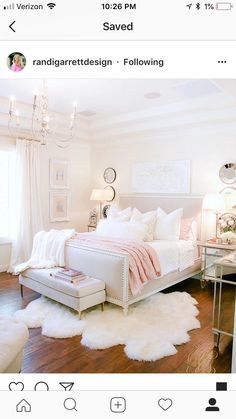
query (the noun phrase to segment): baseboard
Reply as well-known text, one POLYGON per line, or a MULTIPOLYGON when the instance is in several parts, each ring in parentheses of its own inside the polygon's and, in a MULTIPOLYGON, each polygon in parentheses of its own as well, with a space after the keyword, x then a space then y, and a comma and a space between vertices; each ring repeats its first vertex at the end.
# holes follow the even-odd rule
POLYGON ((8 270, 9 266, 7 265, 0 265, 0 274, 2 272, 6 272, 8 270))

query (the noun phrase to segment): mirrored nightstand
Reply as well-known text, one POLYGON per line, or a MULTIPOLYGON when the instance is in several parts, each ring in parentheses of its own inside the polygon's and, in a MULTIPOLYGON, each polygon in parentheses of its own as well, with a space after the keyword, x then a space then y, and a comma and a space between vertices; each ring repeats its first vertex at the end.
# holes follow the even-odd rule
POLYGON ((218 259, 215 263, 215 268, 214 289, 213 312, 213 325, 212 329, 214 334, 214 343, 215 347, 219 348, 220 334, 233 337, 233 345, 234 369, 236 365, 235 357, 236 353, 235 340, 236 336, 235 309, 235 294, 234 297, 234 309, 229 310, 229 301, 227 298, 227 305, 224 304, 223 297, 223 287, 228 286, 226 285, 236 287, 236 252, 231 252, 230 254, 222 258, 218 259), (226 319, 228 321, 225 321, 224 317, 225 308, 228 311, 226 319))
POLYGON ((211 280, 215 278, 215 269, 214 265, 217 260, 227 255, 236 250, 236 244, 222 244, 211 241, 201 242, 200 240, 197 244, 201 250, 202 272, 201 278, 203 285, 205 281, 211 280))

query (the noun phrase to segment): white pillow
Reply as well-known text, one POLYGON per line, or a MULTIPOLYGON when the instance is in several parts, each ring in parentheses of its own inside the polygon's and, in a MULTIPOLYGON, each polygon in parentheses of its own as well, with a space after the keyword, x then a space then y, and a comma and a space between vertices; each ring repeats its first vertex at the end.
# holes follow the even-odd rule
POLYGON ((146 233, 145 241, 152 241, 154 236, 154 230, 157 218, 157 213, 156 211, 152 211, 144 213, 141 213, 138 209, 134 208, 132 214, 130 221, 131 222, 140 222, 146 225, 147 227, 147 235, 146 233))
POLYGON ((96 230, 96 235, 105 237, 109 237, 120 238, 136 241, 143 241, 147 233, 147 228, 145 224, 141 223, 120 222, 112 221, 102 219, 100 220, 96 230))
POLYGON ((154 234, 154 239, 167 240, 179 240, 180 238, 180 232, 181 220, 183 213, 183 208, 180 208, 168 214, 166 214, 161 208, 157 208, 157 220, 155 229, 154 234))
POLYGON ((129 207, 123 210, 119 210, 119 209, 116 205, 112 205, 108 212, 107 219, 109 220, 121 222, 125 221, 129 221, 132 213, 132 211, 131 207, 129 207))

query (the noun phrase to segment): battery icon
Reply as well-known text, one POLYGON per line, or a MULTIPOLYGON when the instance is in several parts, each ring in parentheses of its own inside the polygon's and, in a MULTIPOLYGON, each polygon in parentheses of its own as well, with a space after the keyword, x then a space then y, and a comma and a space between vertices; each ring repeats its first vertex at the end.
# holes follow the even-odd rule
POLYGON ((230 11, 233 7, 233 5, 229 2, 217 2, 216 5, 216 10, 226 11, 230 11))

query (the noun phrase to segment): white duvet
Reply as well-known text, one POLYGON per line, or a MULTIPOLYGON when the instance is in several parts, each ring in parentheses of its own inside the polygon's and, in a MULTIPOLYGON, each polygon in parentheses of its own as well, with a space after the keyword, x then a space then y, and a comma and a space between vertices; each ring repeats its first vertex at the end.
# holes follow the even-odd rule
POLYGON ((167 275, 169 273, 177 270, 182 271, 193 265, 195 260, 196 244, 192 241, 180 240, 176 241, 162 240, 158 240, 146 243, 151 246, 156 252, 161 269, 161 276, 167 275))
MULTIPOLYGON (((195 260, 197 259, 196 255, 197 251, 196 242, 189 240, 155 240, 150 242, 145 242, 146 244, 151 246, 156 252, 158 260, 160 264, 161 270, 161 277, 171 272, 180 270, 180 272, 194 265, 195 260)), ((96 235, 96 232, 91 232, 90 234, 96 235)))

